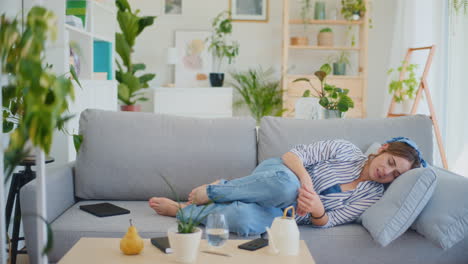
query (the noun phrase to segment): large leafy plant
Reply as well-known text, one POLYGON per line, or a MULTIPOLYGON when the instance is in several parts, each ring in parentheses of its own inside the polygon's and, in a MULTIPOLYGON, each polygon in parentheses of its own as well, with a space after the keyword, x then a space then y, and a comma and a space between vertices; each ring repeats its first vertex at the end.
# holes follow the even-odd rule
POLYGON ((239 93, 242 97, 242 100, 237 101, 235 104, 236 108, 242 105, 247 105, 252 115, 256 120, 258 125, 262 117, 271 115, 280 117, 285 110, 282 107, 282 91, 280 88, 280 81, 272 79, 273 70, 271 69, 265 71, 261 68, 257 69, 250 69, 244 72, 236 72, 231 74, 233 81, 231 84, 239 93))
POLYGON ((56 32, 56 18, 52 12, 42 7, 33 7, 29 12, 22 32, 18 20, 8 20, 5 16, 1 16, 0 39, 0 50, 1 72, 7 76, 6 82, 2 83, 2 110, 4 125, 3 132, 11 132, 9 144, 5 152, 5 171, 6 181, 19 163, 32 150, 25 144, 30 141, 33 146, 39 147, 49 154, 53 138, 54 130, 63 128, 65 123, 74 116, 67 114, 68 99, 74 100, 74 89, 71 81, 66 75, 58 76, 51 72, 51 67, 44 62, 45 55, 44 50, 49 37, 55 40, 56 32))
POLYGON ((396 69, 389 69, 388 73, 389 75, 393 73, 398 71, 399 74, 408 74, 406 78, 392 80, 389 85, 389 93, 393 95, 395 102, 400 103, 408 99, 413 99, 415 95, 418 84, 419 83, 416 77, 415 69, 416 70, 418 66, 417 64, 410 64, 405 66, 406 62, 404 60, 401 65, 396 69))
MULTIPOLYGON (((8 146, 4 153, 4 168, 5 178, 4 183, 8 182, 15 168, 32 150, 30 145, 41 148, 48 155, 50 151, 54 132, 56 128, 63 129, 64 125, 72 116, 67 114, 68 100, 74 100, 74 88, 70 79, 64 75, 58 76, 51 72, 51 66, 44 62, 44 51, 49 38, 54 39, 56 35, 56 18, 52 12, 42 7, 31 7, 25 24, 20 31, 20 24, 17 19, 8 20, 4 14, 0 18, 0 73, 8 78, 1 78, 3 127, 4 132, 11 132, 8 146)), ((47 244, 43 250, 42 254, 46 254, 52 247, 53 243, 51 227, 47 223, 47 244)), ((72 67, 71 69, 72 77, 79 83, 72 67)), ((44 217, 37 215, 42 221, 47 222, 44 217)))
POLYGON ((122 64, 118 61, 116 61, 118 69, 116 72, 116 79, 119 83, 118 88, 118 98, 124 105, 134 105, 138 101, 146 101, 147 98, 138 95, 138 91, 149 87, 148 82, 152 80, 157 75, 153 74, 143 74, 139 76, 135 75, 138 71, 142 71, 146 69, 145 63, 134 63, 132 59, 132 55, 136 39, 146 27, 151 26, 154 22, 155 16, 139 16, 139 10, 133 11, 132 10, 127 0, 116 0, 116 5, 118 9, 117 15, 117 19, 120 27, 121 33, 116 33, 116 50, 121 60, 122 64))
POLYGON ((212 23, 212 35, 206 40, 210 43, 208 49, 210 51, 211 51, 215 59, 215 70, 220 71, 224 60, 227 59, 229 64, 231 64, 239 53, 239 43, 235 41, 229 41, 228 36, 232 34, 232 22, 230 18, 230 12, 226 11, 223 11, 215 17, 212 23))
POLYGON ((319 98, 319 104, 326 109, 331 110, 337 110, 341 112, 347 112, 349 109, 354 107, 354 103, 352 99, 348 96, 349 89, 345 89, 339 88, 333 85, 325 83, 326 78, 331 72, 331 67, 328 63, 321 66, 320 70, 315 72, 314 74, 320 81, 321 86, 320 90, 316 89, 313 85, 310 79, 306 78, 299 78, 293 81, 296 82, 301 82, 303 81, 308 82, 315 94, 316 95, 311 95, 311 90, 306 90, 303 95, 303 97, 315 96, 315 97, 319 98))

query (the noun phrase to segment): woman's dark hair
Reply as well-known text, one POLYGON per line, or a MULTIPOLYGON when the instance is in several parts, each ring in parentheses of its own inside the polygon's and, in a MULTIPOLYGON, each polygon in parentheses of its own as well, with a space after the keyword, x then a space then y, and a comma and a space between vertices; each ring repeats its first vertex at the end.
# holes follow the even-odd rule
POLYGON ((403 142, 390 142, 392 143, 387 143, 388 145, 387 149, 382 150, 379 154, 373 154, 369 155, 369 158, 372 159, 384 153, 389 153, 389 154, 403 158, 410 162, 412 164, 411 169, 415 168, 419 168, 421 165, 418 153, 417 152, 414 148, 403 142))

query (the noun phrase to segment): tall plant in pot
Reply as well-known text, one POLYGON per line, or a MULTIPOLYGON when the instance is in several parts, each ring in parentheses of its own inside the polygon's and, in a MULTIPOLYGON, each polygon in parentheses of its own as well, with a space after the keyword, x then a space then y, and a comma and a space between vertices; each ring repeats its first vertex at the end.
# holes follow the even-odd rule
POLYGON ((232 79, 234 80, 231 84, 239 93, 242 96, 242 100, 235 102, 235 107, 238 107, 242 105, 247 105, 252 115, 256 120, 259 126, 262 116, 281 116, 285 110, 282 107, 282 91, 280 88, 280 81, 272 78, 273 70, 269 69, 265 71, 261 68, 257 69, 250 69, 245 72, 237 72, 231 73, 232 79))
POLYGON ((352 99, 348 96, 349 89, 345 89, 339 88, 333 85, 326 83, 326 78, 331 72, 331 67, 328 63, 321 66, 320 70, 315 72, 314 75, 319 79, 320 83, 320 89, 315 88, 310 79, 306 78, 299 78, 293 81, 296 82, 300 82, 304 81, 307 82, 315 93, 316 94, 312 95, 311 90, 306 90, 303 95, 303 97, 315 96, 315 97, 319 98, 319 104, 325 109, 324 114, 325 118, 341 118, 345 112, 354 107, 354 103, 352 99))
POLYGON ((124 111, 140 111, 140 105, 135 105, 139 101, 145 101, 148 99, 137 93, 141 90, 149 87, 148 82, 152 80, 156 75, 151 73, 143 74, 139 76, 135 75, 138 71, 142 71, 146 69, 145 63, 134 63, 132 59, 132 54, 134 50, 135 41, 138 35, 140 35, 145 28, 152 25, 156 17, 152 16, 139 16, 139 10, 133 11, 132 10, 127 0, 116 0, 115 2, 118 10, 117 13, 117 19, 120 27, 121 33, 116 33, 116 37, 115 44, 117 53, 120 57, 122 64, 116 59, 116 63, 118 68, 116 72, 116 79, 118 82, 118 99, 122 104, 121 109, 124 111))
POLYGON ((395 76, 389 85, 388 92, 393 95, 393 98, 400 107, 400 111, 403 113, 408 113, 410 110, 411 104, 417 90, 418 82, 415 71, 419 66, 416 64, 407 64, 407 62, 403 61, 401 66, 394 69, 393 68, 389 69, 387 73, 390 75, 398 73, 398 78, 395 76))
POLYGON ((304 46, 309 44, 309 40, 307 36, 307 29, 309 24, 312 17, 312 0, 301 0, 301 8, 300 15, 303 25, 303 35, 301 36, 291 37, 290 41, 291 45, 304 45, 304 46))
POLYGON ((212 87, 219 87, 223 86, 224 79, 224 75, 221 71, 224 60, 227 59, 228 63, 229 64, 233 63, 234 59, 238 56, 239 52, 239 43, 235 41, 229 41, 228 38, 232 33, 232 22, 230 18, 230 12, 226 11, 223 11, 214 18, 212 22, 212 34, 206 41, 210 43, 208 49, 213 55, 214 72, 210 72, 210 82, 212 87))

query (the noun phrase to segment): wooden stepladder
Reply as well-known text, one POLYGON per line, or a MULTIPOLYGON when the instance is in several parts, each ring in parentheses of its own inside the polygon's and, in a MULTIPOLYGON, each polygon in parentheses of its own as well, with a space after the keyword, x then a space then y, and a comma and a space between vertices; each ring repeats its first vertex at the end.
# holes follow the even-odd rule
POLYGON ((395 117, 402 116, 415 115, 420 101, 422 96, 422 92, 424 91, 430 112, 430 117, 432 121, 437 142, 444 169, 448 169, 448 166, 445 151, 443 147, 441 135, 437 120, 428 86, 426 79, 430 68, 435 50, 435 45, 431 45, 433 46, 414 48, 409 48, 406 54, 402 71, 400 73, 400 80, 403 80, 405 77, 405 70, 409 63, 411 56, 414 51, 426 50, 430 50, 429 51, 425 66, 417 91, 411 111, 409 114, 393 114, 394 108, 396 103, 393 96, 387 115, 387 117, 395 117))

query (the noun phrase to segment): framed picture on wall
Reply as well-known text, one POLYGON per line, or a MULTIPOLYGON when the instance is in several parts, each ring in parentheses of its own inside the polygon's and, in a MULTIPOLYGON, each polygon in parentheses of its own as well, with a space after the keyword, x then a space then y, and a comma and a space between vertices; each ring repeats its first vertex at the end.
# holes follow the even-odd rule
POLYGON ((168 15, 181 15, 182 13, 182 0, 163 0, 163 14, 168 15))
POLYGON ((230 0, 229 3, 232 21, 256 22, 268 22, 269 0, 230 0))
POLYGON ((208 77, 212 67, 212 56, 211 52, 208 52, 208 45, 205 40, 211 35, 210 31, 176 31, 175 36, 175 43, 177 51, 177 61, 175 67, 175 86, 178 87, 188 88, 193 87, 210 87, 208 77))

